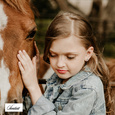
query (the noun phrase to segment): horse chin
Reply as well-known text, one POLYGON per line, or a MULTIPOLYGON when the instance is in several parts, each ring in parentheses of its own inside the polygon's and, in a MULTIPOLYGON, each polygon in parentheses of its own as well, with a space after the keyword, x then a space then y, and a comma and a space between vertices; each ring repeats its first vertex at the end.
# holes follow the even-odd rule
POLYGON ((18 112, 5 112, 1 115, 22 115, 18 112))
POLYGON ((14 76, 10 76, 10 81, 9 79, 11 86, 11 87, 8 93, 7 99, 8 103, 22 103, 23 101, 22 96, 23 86, 24 88, 22 81, 20 73, 19 76, 16 76, 17 79, 16 80, 14 76))

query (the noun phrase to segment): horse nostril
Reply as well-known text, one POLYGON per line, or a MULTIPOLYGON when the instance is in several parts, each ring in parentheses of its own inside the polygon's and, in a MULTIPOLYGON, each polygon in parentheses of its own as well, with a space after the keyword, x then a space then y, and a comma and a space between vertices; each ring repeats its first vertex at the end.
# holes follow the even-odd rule
POLYGON ((18 101, 19 100, 15 99, 10 102, 11 103, 18 103, 18 101))
POLYGON ((18 103, 18 101, 16 100, 13 101, 14 103, 18 103))

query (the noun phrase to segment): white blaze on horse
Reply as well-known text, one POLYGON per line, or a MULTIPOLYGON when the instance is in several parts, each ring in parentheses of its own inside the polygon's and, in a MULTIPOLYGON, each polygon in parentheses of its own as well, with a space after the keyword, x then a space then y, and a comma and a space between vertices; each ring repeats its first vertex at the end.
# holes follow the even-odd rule
POLYGON ((36 25, 34 19, 34 15, 31 9, 29 0, 0 0, 0 113, 1 115, 4 114, 4 109, 5 103, 19 103, 23 101, 22 98, 23 84, 18 66, 18 61, 17 57, 16 57, 19 50, 26 50, 29 55, 32 58, 35 54, 36 56, 36 48, 34 42, 34 37, 36 30, 36 25))

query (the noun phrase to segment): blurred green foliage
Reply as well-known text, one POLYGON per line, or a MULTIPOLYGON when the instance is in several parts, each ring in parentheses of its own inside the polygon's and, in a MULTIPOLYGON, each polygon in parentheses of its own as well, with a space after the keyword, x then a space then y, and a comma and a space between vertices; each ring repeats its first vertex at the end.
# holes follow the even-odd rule
POLYGON ((114 57, 115 59, 115 42, 114 44, 110 43, 109 43, 105 45, 104 50, 104 56, 107 57, 114 57))
POLYGON ((106 42, 104 48, 104 56, 107 57, 111 57, 115 58, 115 31, 110 33, 109 33, 107 37, 106 42))
POLYGON ((51 21, 51 19, 36 19, 37 28, 37 32, 35 38, 35 39, 37 43, 37 45, 41 54, 43 53, 44 49, 44 45, 45 35, 48 27, 51 21))
POLYGON ((59 10, 59 8, 58 7, 54 9, 51 4, 50 1, 51 0, 32 0, 33 5, 35 6, 36 10, 38 10, 39 14, 40 14, 39 18, 42 19, 46 19, 47 17, 47 19, 51 18, 55 18, 54 17, 57 13, 59 10))

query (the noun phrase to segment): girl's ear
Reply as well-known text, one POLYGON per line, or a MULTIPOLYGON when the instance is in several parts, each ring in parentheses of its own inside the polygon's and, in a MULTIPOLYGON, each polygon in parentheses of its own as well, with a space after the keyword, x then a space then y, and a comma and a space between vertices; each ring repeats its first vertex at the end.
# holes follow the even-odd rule
POLYGON ((94 49, 91 45, 87 50, 86 52, 85 61, 88 61, 91 57, 93 54, 94 49))

